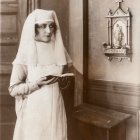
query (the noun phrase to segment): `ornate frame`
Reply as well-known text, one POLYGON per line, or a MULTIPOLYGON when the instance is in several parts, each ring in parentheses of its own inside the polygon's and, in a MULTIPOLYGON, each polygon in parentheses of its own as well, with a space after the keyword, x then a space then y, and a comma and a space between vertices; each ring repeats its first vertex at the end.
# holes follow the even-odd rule
POLYGON ((105 55, 106 56, 107 56, 110 61, 114 58, 117 58, 120 62, 122 59, 126 59, 131 60, 131 55, 132 51, 131 44, 131 14, 129 10, 129 8, 127 8, 127 12, 124 12, 122 8, 121 9, 121 4, 122 0, 119 0, 117 1, 118 5, 117 9, 112 13, 111 9, 109 9, 108 14, 106 17, 108 21, 108 43, 103 42, 103 51, 105 55))

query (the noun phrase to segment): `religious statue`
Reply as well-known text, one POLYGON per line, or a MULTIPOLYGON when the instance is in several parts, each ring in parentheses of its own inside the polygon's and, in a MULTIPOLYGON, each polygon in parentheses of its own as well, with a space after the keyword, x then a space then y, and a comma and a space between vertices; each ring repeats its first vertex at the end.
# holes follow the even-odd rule
POLYGON ((114 37, 114 48, 122 48, 122 46, 124 43, 124 34, 122 28, 122 26, 118 24, 117 24, 115 29, 113 33, 114 37))

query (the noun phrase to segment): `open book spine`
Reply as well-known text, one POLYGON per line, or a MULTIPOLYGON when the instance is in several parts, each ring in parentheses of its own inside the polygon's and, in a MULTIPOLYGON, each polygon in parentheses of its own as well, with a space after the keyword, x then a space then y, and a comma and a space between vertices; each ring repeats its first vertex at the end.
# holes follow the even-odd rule
POLYGON ((66 73, 61 75, 58 77, 63 77, 70 76, 74 76, 74 74, 72 73, 66 73))

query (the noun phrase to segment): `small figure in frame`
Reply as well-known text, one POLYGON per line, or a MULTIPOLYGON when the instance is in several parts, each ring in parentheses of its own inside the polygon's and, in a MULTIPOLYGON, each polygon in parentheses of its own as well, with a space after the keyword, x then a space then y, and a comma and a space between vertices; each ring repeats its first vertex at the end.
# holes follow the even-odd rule
POLYGON ((114 48, 118 49, 123 47, 124 44, 125 46, 124 40, 124 36, 125 38, 123 30, 121 25, 117 24, 116 25, 114 29, 113 36, 114 34, 113 43, 113 48, 114 48))

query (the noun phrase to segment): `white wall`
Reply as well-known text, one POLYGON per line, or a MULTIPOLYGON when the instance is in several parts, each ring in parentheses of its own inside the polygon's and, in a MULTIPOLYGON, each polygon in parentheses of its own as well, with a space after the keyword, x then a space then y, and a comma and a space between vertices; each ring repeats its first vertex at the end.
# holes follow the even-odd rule
POLYGON ((70 0, 69 3, 69 46, 70 54, 71 54, 74 66, 82 75, 83 71, 83 2, 80 0, 70 0))
POLYGON ((102 1, 96 0, 89 0, 89 78, 91 79, 95 79, 109 81, 113 81, 131 83, 140 83, 140 60, 139 62, 140 56, 140 9, 140 0, 134 0, 136 1, 129 0, 125 0, 122 4, 122 8, 126 11, 128 6, 132 14, 132 62, 125 60, 121 60, 123 61, 119 62, 116 60, 112 60, 111 62, 106 59, 108 58, 104 56, 102 49, 102 43, 106 41, 107 43, 107 19, 104 17, 107 15, 109 7, 112 11, 116 9, 117 5, 114 0, 106 0, 102 1))
POLYGON ((69 3, 69 49, 70 55, 72 58, 75 71, 75 105, 82 103, 83 85, 83 1, 79 0, 70 0, 69 3))

